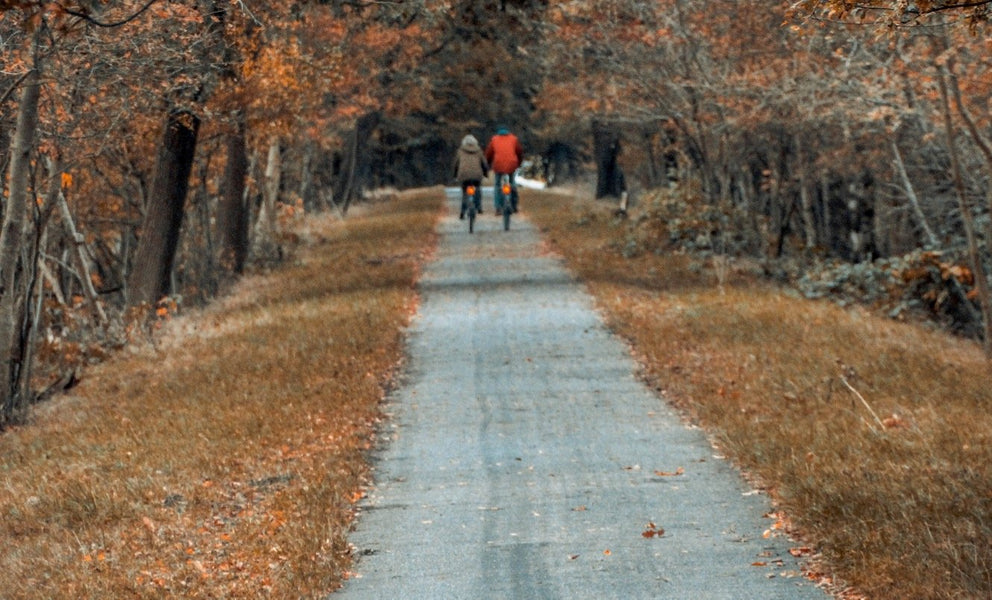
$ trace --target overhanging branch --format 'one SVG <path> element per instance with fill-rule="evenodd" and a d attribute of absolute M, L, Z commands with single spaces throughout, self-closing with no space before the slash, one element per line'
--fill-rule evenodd
<path fill-rule="evenodd" d="M 87 13 L 69 8 L 63 5 L 59 6 L 68 14 L 77 17 L 95 26 L 106 28 L 114 28 L 122 26 L 136 19 L 158 0 L 148 0 L 148 2 L 132 15 L 118 21 L 108 23 L 96 20 Z"/>

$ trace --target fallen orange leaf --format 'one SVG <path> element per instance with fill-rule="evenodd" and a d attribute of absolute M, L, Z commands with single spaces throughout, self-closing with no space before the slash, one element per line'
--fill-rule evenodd
<path fill-rule="evenodd" d="M 654 522 L 648 522 L 646 530 L 641 535 L 646 538 L 660 537 L 664 535 L 665 531 L 662 527 L 658 527 Z"/>

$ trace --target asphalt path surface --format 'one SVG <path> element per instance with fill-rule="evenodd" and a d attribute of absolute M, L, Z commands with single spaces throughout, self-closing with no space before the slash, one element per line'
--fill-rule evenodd
<path fill-rule="evenodd" d="M 375 486 L 364 502 L 351 539 L 356 558 L 353 577 L 332 597 L 348 599 L 723 599 L 820 599 L 830 597 L 803 576 L 789 549 L 797 545 L 775 529 L 768 498 L 752 489 L 697 429 L 687 427 L 666 402 L 639 382 L 627 347 L 607 330 L 584 289 L 568 274 L 561 261 L 544 250 L 538 232 L 520 215 L 515 215 L 509 232 L 503 231 L 488 196 L 473 235 L 458 217 L 458 190 L 448 190 L 449 214 L 439 225 L 442 237 L 436 259 L 426 267 L 420 285 L 423 301 L 409 333 L 408 364 L 401 388 L 391 395 L 374 462 Z"/>

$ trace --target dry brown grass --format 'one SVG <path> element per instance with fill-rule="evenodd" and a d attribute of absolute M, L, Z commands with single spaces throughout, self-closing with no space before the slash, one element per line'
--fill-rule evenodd
<path fill-rule="evenodd" d="M 740 272 L 697 268 L 687 256 L 645 255 L 627 260 L 621 255 L 627 226 L 612 217 L 610 207 L 545 193 L 532 193 L 525 198 L 525 209 L 594 294 L 611 327 L 628 339 L 643 365 L 646 379 L 711 433 L 716 443 L 770 492 L 798 534 L 817 550 L 837 589 L 877 599 L 992 598 L 992 388 L 988 385 L 990 365 L 975 344 L 909 324 L 897 323 L 864 311 L 801 299 Z"/>
<path fill-rule="evenodd" d="M 73 394 L 39 407 L 28 425 L 0 434 L 0 596 L 6 598 L 319 598 L 338 586 L 350 560 L 345 537 L 353 509 L 368 475 L 365 457 L 383 395 L 402 353 L 402 331 L 415 305 L 414 280 L 434 240 L 433 231 L 443 195 L 438 189 L 380 204 L 342 224 L 331 217 L 309 219 L 299 233 L 304 243 L 290 266 L 245 280 L 229 298 L 201 314 L 184 316 L 169 324 L 150 347 L 121 356 L 87 372 Z"/>

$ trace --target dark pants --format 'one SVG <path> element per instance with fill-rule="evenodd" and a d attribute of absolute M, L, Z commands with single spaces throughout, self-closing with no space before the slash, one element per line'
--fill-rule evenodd
<path fill-rule="evenodd" d="M 500 182 L 501 176 L 508 179 L 511 187 L 510 204 L 513 213 L 518 211 L 518 192 L 515 183 L 515 172 L 504 174 L 496 174 L 494 182 L 494 206 L 497 202 L 501 194 L 500 187 Z M 498 213 L 503 208 L 499 206 L 495 206 L 495 209 Z"/>

